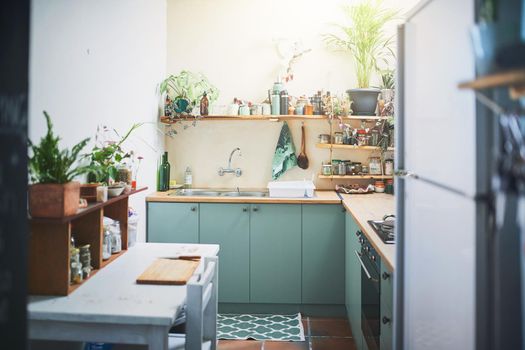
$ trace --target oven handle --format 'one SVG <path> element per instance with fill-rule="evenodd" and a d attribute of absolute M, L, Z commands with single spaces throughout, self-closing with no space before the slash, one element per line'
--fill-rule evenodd
<path fill-rule="evenodd" d="M 372 278 L 372 277 L 366 267 L 364 263 L 361 258 L 361 254 L 356 250 L 354 250 L 355 254 L 359 261 L 362 268 L 366 275 L 368 279 L 373 281 L 375 282 L 379 282 L 379 280 L 377 279 Z"/>

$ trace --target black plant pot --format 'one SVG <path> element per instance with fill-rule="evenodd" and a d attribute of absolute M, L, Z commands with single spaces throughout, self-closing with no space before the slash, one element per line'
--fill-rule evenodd
<path fill-rule="evenodd" d="M 347 90 L 351 101 L 353 101 L 351 108 L 354 115 L 366 115 L 371 116 L 375 115 L 377 104 L 378 96 L 381 90 L 372 88 L 361 88 L 357 89 L 351 89 Z"/>

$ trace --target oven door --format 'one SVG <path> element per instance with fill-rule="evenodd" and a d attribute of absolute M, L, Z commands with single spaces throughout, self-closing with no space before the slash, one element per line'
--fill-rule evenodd
<path fill-rule="evenodd" d="M 380 274 L 377 264 L 368 257 L 366 253 L 362 250 L 361 253 L 355 251 L 357 257 L 362 267 L 361 272 L 361 326 L 364 338 L 369 350 L 380 349 Z"/>

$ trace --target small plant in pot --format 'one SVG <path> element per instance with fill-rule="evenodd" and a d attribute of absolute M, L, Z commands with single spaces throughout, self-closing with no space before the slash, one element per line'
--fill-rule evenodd
<path fill-rule="evenodd" d="M 394 114 L 395 80 L 395 75 L 394 70 L 385 70 L 381 72 L 381 81 L 382 83 L 380 88 L 381 96 L 378 104 L 379 114 L 382 116 L 393 116 Z"/>
<path fill-rule="evenodd" d="M 90 154 L 87 155 L 90 161 L 88 176 L 88 182 L 101 183 L 97 190 L 97 201 L 105 201 L 109 197 L 119 196 L 125 188 L 125 184 L 118 183 L 118 166 L 132 155 L 130 152 L 125 152 L 122 147 L 123 143 L 128 139 L 132 132 L 141 126 L 141 123 L 134 124 L 118 141 L 104 139 L 104 134 L 110 130 L 105 127 L 99 128 L 97 131 L 96 143 Z M 117 135 L 116 129 L 112 131 Z"/>
<path fill-rule="evenodd" d="M 47 132 L 38 145 L 29 141 L 29 147 L 33 154 L 29 158 L 29 171 L 32 183 L 29 187 L 29 212 L 32 217 L 57 218 L 73 215 L 77 212 L 79 206 L 80 192 L 80 183 L 72 180 L 77 176 L 88 172 L 90 167 L 78 166 L 77 162 L 80 152 L 89 141 L 88 137 L 70 149 L 60 149 L 58 145 L 60 138 L 53 133 L 53 127 L 50 116 L 44 111 L 47 124 Z"/>
<path fill-rule="evenodd" d="M 358 88 L 347 90 L 353 103 L 352 108 L 356 115 L 374 115 L 377 104 L 379 89 L 369 87 L 372 74 L 379 71 L 379 63 L 388 64 L 388 59 L 395 56 L 391 46 L 393 42 L 393 37 L 387 37 L 383 30 L 385 25 L 396 18 L 398 11 L 382 8 L 382 1 L 369 0 L 350 6 L 345 6 L 344 10 L 349 23 L 335 25 L 340 29 L 340 34 L 326 34 L 323 39 L 331 47 L 346 51 L 352 55 L 356 71 Z"/>

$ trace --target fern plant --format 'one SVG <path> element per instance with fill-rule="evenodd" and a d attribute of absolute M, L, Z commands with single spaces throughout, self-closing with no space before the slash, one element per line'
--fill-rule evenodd
<path fill-rule="evenodd" d="M 396 57 L 391 47 L 393 43 L 393 36 L 387 37 L 384 32 L 384 26 L 397 17 L 399 11 L 383 8 L 381 0 L 368 0 L 358 4 L 344 7 L 345 14 L 349 23 L 336 25 L 340 29 L 340 34 L 328 34 L 324 35 L 324 41 L 328 46 L 350 52 L 353 57 L 356 70 L 358 85 L 359 88 L 369 88 L 372 73 L 380 70 L 380 63 L 387 65 L 389 57 Z"/>
<path fill-rule="evenodd" d="M 32 183 L 50 184 L 51 183 L 62 184 L 70 182 L 77 176 L 89 172 L 89 167 L 76 165 L 80 152 L 86 145 L 90 139 L 86 138 L 71 148 L 71 150 L 67 149 L 59 150 L 59 144 L 60 138 L 53 133 L 53 126 L 49 114 L 45 111 L 43 111 L 47 124 L 47 132 L 38 145 L 36 145 L 29 141 L 29 146 L 33 154 L 29 159 L 29 171 Z"/>

